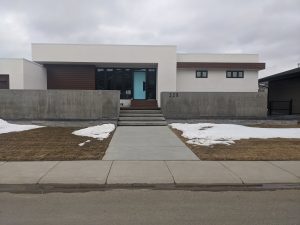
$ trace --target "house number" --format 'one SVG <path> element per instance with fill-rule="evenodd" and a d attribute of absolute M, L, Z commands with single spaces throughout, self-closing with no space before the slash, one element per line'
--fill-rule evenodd
<path fill-rule="evenodd" d="M 178 97 L 180 95 L 176 92 L 170 92 L 169 95 L 170 98 Z"/>

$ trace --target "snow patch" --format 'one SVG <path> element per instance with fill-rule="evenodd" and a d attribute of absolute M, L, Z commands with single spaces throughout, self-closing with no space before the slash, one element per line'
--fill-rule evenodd
<path fill-rule="evenodd" d="M 44 126 L 30 125 L 23 125 L 8 123 L 7 121 L 0 119 L 0 134 L 14 132 L 19 132 L 34 129 L 43 127 Z"/>
<path fill-rule="evenodd" d="M 99 125 L 86 128 L 82 129 L 73 132 L 71 133 L 78 136 L 82 136 L 91 137 L 100 140 L 102 140 L 109 137 L 110 133 L 115 130 L 115 125 L 113 124 L 102 124 L 104 125 Z"/>
<path fill-rule="evenodd" d="M 90 140 L 88 140 L 84 142 L 78 144 L 80 147 L 85 145 L 85 144 L 90 142 Z"/>
<path fill-rule="evenodd" d="M 265 128 L 249 127 L 240 125 L 230 124 L 224 124 L 202 123 L 193 124 L 183 123 L 173 123 L 169 125 L 175 129 L 182 131 L 182 136 L 188 139 L 187 143 L 192 144 L 206 146 L 211 146 L 217 144 L 222 144 L 229 145 L 235 143 L 236 140 L 255 138 L 259 139 L 278 138 L 300 138 L 300 128 Z"/>

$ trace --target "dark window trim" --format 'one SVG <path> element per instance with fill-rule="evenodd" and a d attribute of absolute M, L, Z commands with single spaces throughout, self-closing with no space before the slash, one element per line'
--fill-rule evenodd
<path fill-rule="evenodd" d="M 244 78 L 244 71 L 242 70 L 227 70 L 226 73 L 226 78 Z M 235 77 L 233 77 L 233 73 L 236 72 L 237 74 L 237 76 Z M 242 76 L 239 76 L 239 73 L 242 73 Z M 230 74 L 231 75 L 228 74 L 229 72 Z"/>
<path fill-rule="evenodd" d="M 195 74 L 196 76 L 196 78 L 208 78 L 208 70 L 196 70 L 196 74 Z M 200 76 L 197 75 L 199 72 L 200 74 Z"/>

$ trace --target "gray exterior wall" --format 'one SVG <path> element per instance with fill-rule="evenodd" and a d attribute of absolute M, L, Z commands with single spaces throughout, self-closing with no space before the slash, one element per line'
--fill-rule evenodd
<path fill-rule="evenodd" d="M 258 118 L 266 118 L 267 114 L 267 92 L 163 92 L 161 95 L 161 106 L 164 116 L 168 119 L 186 119 L 209 118 Z"/>
<path fill-rule="evenodd" d="M 120 95 L 119 91 L 106 91 L 84 90 L 0 90 L 0 118 L 5 119 L 17 120 L 18 119 L 41 120 L 92 120 L 113 119 L 117 119 L 119 114 Z"/>

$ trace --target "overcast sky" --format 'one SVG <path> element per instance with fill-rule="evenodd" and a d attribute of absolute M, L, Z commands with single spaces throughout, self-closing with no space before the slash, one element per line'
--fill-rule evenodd
<path fill-rule="evenodd" d="M 179 52 L 220 53 L 259 53 L 261 61 L 267 63 L 267 70 L 260 72 L 260 76 L 264 76 L 294 68 L 300 63 L 300 0 L 105 0 L 87 0 L 83 1 L 73 0 L 0 0 L 0 57 L 23 57 L 31 59 L 31 43 L 94 43 L 117 44 L 168 44 L 177 45 Z"/>

